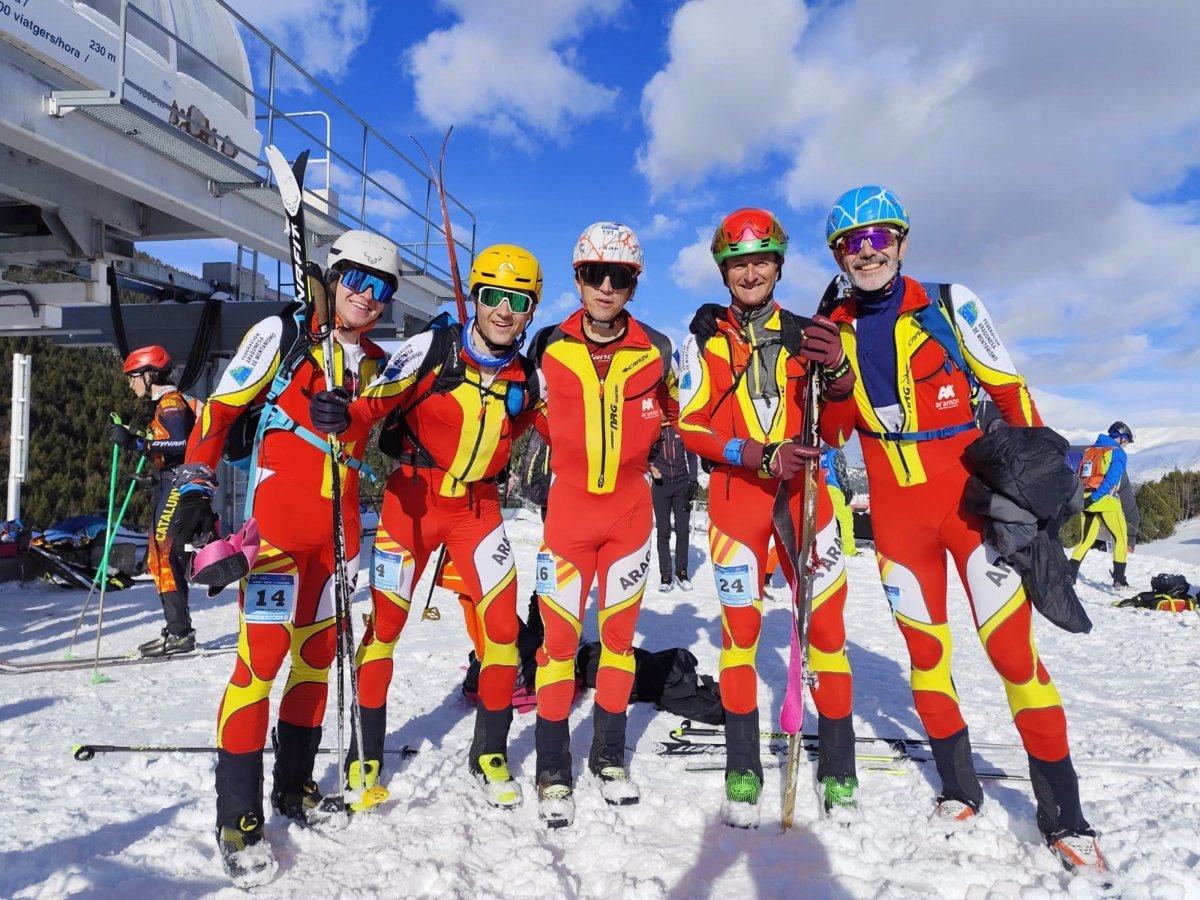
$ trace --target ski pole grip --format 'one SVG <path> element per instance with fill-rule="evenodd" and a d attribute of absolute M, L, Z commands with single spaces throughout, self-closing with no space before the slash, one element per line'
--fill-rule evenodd
<path fill-rule="evenodd" d="M 74 747 L 74 758 L 78 761 L 89 761 L 93 759 L 95 755 L 95 748 L 88 745 L 82 745 Z"/>

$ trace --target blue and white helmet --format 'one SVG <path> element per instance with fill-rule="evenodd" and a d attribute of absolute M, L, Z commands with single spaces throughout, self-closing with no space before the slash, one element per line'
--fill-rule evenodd
<path fill-rule="evenodd" d="M 843 234 L 857 228 L 874 224 L 892 224 L 907 232 L 911 224 L 906 209 L 897 196 L 888 188 L 878 185 L 863 185 L 847 191 L 839 197 L 833 206 L 826 224 L 826 243 L 832 247 Z"/>

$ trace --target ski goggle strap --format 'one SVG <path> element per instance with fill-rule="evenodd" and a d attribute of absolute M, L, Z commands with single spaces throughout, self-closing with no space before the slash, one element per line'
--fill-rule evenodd
<path fill-rule="evenodd" d="M 368 270 L 351 267 L 340 270 L 342 283 L 351 291 L 357 293 L 364 293 L 370 288 L 373 292 L 373 298 L 378 302 L 385 303 L 390 302 L 397 288 L 396 282 Z"/>
<path fill-rule="evenodd" d="M 625 290 L 631 288 L 636 281 L 637 272 L 632 266 L 618 263 L 598 262 L 586 262 L 581 264 L 575 269 L 582 282 L 592 287 L 600 287 L 607 276 L 614 290 Z"/>
<path fill-rule="evenodd" d="M 535 302 L 532 296 L 523 292 L 490 285 L 479 285 L 476 298 L 484 306 L 490 308 L 497 308 L 506 300 L 512 312 L 516 314 L 528 313 L 532 308 Z"/>

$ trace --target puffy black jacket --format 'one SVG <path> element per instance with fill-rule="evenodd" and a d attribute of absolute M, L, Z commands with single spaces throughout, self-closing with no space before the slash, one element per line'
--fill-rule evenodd
<path fill-rule="evenodd" d="M 1065 462 L 1069 443 L 1050 428 L 1002 428 L 979 438 L 965 450 L 973 471 L 964 496 L 964 508 L 987 519 L 985 541 L 1019 573 L 1036 609 L 1054 624 L 1072 633 L 1088 633 L 1093 626 L 1076 594 L 1068 561 L 1056 536 L 1065 519 L 1082 508 L 1082 491 L 1078 478 Z"/>

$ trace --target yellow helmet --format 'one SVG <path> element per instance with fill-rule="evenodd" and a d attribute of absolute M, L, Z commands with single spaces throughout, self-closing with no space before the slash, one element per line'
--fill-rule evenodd
<path fill-rule="evenodd" d="M 536 257 L 519 246 L 507 244 L 491 245 L 476 254 L 470 273 L 468 291 L 473 293 L 478 285 L 485 284 L 530 293 L 537 303 L 541 299 L 543 284 L 542 270 Z"/>

